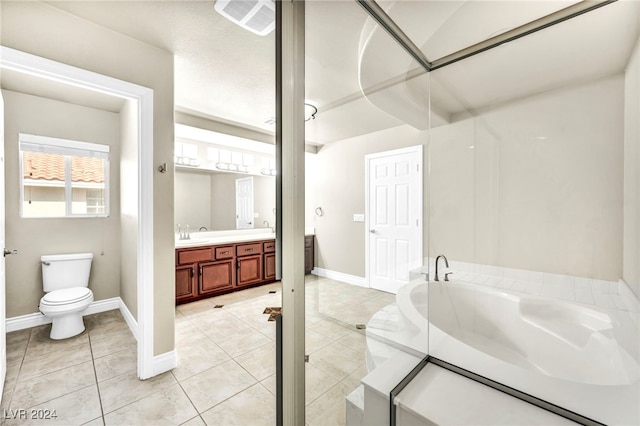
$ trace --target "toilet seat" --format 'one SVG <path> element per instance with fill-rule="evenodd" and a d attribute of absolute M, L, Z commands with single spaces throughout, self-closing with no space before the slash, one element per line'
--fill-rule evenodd
<path fill-rule="evenodd" d="M 93 298 L 93 293 L 88 287 L 74 287 L 72 288 L 55 290 L 45 294 L 45 296 L 41 299 L 40 304 L 47 306 L 56 306 L 73 304 Z"/>

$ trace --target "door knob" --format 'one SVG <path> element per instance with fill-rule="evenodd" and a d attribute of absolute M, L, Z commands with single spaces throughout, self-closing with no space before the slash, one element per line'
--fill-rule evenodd
<path fill-rule="evenodd" d="M 370 233 L 375 234 L 376 232 L 376 230 L 375 229 L 371 229 L 370 232 Z"/>
<path fill-rule="evenodd" d="M 5 258 L 8 255 L 16 254 L 19 252 L 16 250 L 10 250 L 5 248 L 3 253 Z"/>

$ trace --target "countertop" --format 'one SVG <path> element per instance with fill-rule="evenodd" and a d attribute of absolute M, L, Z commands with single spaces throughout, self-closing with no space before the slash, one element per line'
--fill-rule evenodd
<path fill-rule="evenodd" d="M 275 239 L 275 233 L 266 228 L 259 228 L 255 229 L 220 231 L 196 232 L 191 233 L 190 238 L 185 240 L 180 240 L 176 234 L 175 248 L 186 248 L 202 246 L 236 243 Z M 305 236 L 314 235 L 312 230 L 306 229 Z"/>

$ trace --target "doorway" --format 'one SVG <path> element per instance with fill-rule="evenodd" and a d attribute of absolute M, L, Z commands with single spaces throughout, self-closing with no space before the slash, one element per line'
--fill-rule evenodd
<path fill-rule="evenodd" d="M 250 229 L 254 228 L 254 194 L 253 177 L 246 177 L 246 178 L 235 179 L 236 199 L 236 229 Z"/>
<path fill-rule="evenodd" d="M 97 92 L 123 99 L 131 102 L 131 123 L 135 128 L 135 167 L 133 171 L 137 185 L 131 190 L 136 200 L 132 215 L 135 231 L 135 239 L 131 241 L 136 253 L 134 274 L 136 279 L 137 317 L 125 318 L 137 340 L 137 369 L 139 379 L 147 379 L 166 369 L 173 361 L 160 365 L 154 365 L 154 325 L 153 302 L 154 297 L 153 270 L 154 266 L 153 245 L 153 90 L 134 84 L 2 46 L 0 46 L 0 68 L 42 79 L 51 82 Z M 6 291 L 0 291 L 0 304 L 6 305 Z M 4 314 L 0 320 L 6 328 L 6 319 Z"/>
<path fill-rule="evenodd" d="M 422 145 L 372 154 L 365 156 L 366 212 L 366 269 L 367 279 L 371 288 L 395 294 L 400 287 L 408 283 L 410 271 L 421 266 L 422 254 Z"/>

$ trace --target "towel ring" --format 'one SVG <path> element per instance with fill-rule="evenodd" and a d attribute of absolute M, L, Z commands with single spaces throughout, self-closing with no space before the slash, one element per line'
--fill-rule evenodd
<path fill-rule="evenodd" d="M 315 212 L 316 215 L 319 216 L 323 216 L 323 209 L 320 207 L 316 207 Z"/>

